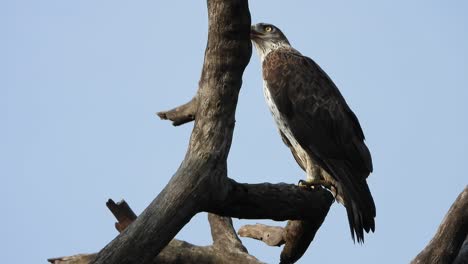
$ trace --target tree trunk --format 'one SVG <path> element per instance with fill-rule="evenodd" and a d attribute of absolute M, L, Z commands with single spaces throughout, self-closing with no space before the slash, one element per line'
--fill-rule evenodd
<path fill-rule="evenodd" d="M 177 171 L 168 184 L 152 203 L 145 210 L 136 221 L 99 252 L 93 263 L 138 263 L 142 264 L 151 263 L 158 254 L 190 219 L 210 202 L 223 200 L 227 194 L 226 184 L 227 176 L 226 160 L 230 148 L 235 120 L 235 112 L 238 96 L 242 81 L 242 74 L 251 56 L 250 27 L 250 16 L 247 0 L 208 0 L 209 31 L 204 63 L 198 91 L 196 98 L 192 103 L 196 104 L 195 124 L 185 158 Z"/>

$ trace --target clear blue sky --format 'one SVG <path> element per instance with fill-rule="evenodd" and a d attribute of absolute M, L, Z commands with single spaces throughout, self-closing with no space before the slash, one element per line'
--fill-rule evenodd
<path fill-rule="evenodd" d="M 184 157 L 192 124 L 177 128 L 157 118 L 154 113 L 184 103 L 196 92 L 206 42 L 207 20 L 205 1 L 116 1 L 2 0 L 0 4 L 0 178 L 0 212 L 0 259 L 5 263 L 44 263 L 48 257 L 98 251 L 115 236 L 114 219 L 105 206 L 105 200 L 125 198 L 137 213 L 141 212 L 166 184 Z M 468 161 L 468 5 L 466 1 L 340 1 L 250 1 L 252 22 L 270 22 L 280 27 L 298 50 L 314 59 L 328 72 L 360 119 L 373 155 L 375 171 L 368 180 L 377 206 L 376 233 L 366 236 L 365 246 L 352 244 L 344 208 L 335 203 L 311 246 L 299 263 L 407 263 L 426 245 L 451 204 L 468 182 Z M 229 164 L 229 176 L 240 182 L 282 182 L 297 183 L 304 175 L 279 137 L 262 95 L 259 59 L 254 53 L 245 73 L 237 111 L 237 120 Z M 198 245 L 211 244 L 211 239 L 205 214 L 200 214 L 176 236 Z M 278 262 L 280 250 L 246 238 L 244 242 L 252 254 L 269 263 Z M 259 222 L 234 220 L 236 228 L 243 224 Z"/>

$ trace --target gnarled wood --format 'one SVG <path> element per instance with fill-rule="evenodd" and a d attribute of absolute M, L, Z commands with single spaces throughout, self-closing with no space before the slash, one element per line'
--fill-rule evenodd
<path fill-rule="evenodd" d="M 281 253 L 280 259 L 280 263 L 286 264 L 289 263 L 294 263 L 301 258 L 309 246 L 323 221 L 326 215 L 321 215 L 312 220 L 299 220 L 289 221 L 285 228 L 275 226 L 271 226 L 259 224 L 253 225 L 246 225 L 240 228 L 238 232 L 241 237 L 248 237 L 262 241 L 271 246 L 278 246 L 285 245 Z"/>
<path fill-rule="evenodd" d="M 228 264 L 233 263 L 262 264 L 256 258 L 248 254 L 247 250 L 242 244 L 235 232 L 230 218 L 209 214 L 208 218 L 212 232 L 213 241 L 213 245 L 209 246 L 196 246 L 181 240 L 173 239 L 151 263 L 157 264 L 170 264 L 185 263 L 189 264 L 208 263 L 223 263 Z M 111 198 L 106 204 L 118 221 L 115 226 L 119 232 L 123 231 L 128 225 L 136 219 L 136 215 L 124 200 L 116 204 Z M 88 264 L 97 256 L 97 252 L 92 254 L 80 254 L 71 256 L 47 259 L 49 262 L 55 264 Z"/>
<path fill-rule="evenodd" d="M 71 256 L 60 257 L 56 258 L 51 258 L 47 261 L 53 264 L 86 264 L 90 263 L 92 259 L 94 259 L 97 254 L 98 253 L 95 253 L 91 254 L 79 254 Z"/>
<path fill-rule="evenodd" d="M 228 194 L 225 198 L 214 203 L 210 203 L 204 210 L 218 215 L 227 216 L 244 219 L 272 219 L 277 221 L 294 220 L 309 220 L 316 221 L 321 223 L 327 214 L 334 199 L 332 194 L 326 190 L 320 188 L 313 190 L 300 187 L 296 185 L 283 183 L 273 184 L 269 183 L 251 184 L 242 184 L 230 179 L 225 183 L 228 188 Z"/>
<path fill-rule="evenodd" d="M 232 219 L 228 217 L 221 217 L 217 215 L 213 214 L 208 214 L 208 219 L 210 224 L 212 237 L 214 246 L 221 247 L 230 250 L 235 250 L 246 253 L 248 252 L 246 248 L 243 245 L 236 233 L 233 227 L 232 223 Z"/>
<path fill-rule="evenodd" d="M 161 119 L 165 120 L 169 120 L 173 121 L 173 126 L 178 126 L 186 123 L 195 120 L 195 118 L 198 106 L 197 103 L 198 103 L 196 97 L 193 98 L 187 103 L 180 106 L 167 111 L 162 111 L 157 113 L 157 114 Z"/>
<path fill-rule="evenodd" d="M 121 232 L 127 228 L 137 217 L 136 215 L 126 202 L 123 200 L 119 201 L 121 202 L 116 203 L 111 199 L 110 198 L 106 204 L 108 208 L 112 213 L 117 220 L 118 222 L 115 223 L 115 226 L 118 231 Z"/>
<path fill-rule="evenodd" d="M 230 192 L 225 201 L 218 201 L 223 206 L 212 208 L 222 215 L 233 215 L 240 218 L 302 219 L 312 222 L 321 223 L 325 217 L 334 198 L 328 191 L 321 189 L 309 190 L 290 184 L 272 184 L 268 183 L 258 184 L 241 184 L 229 179 Z M 232 226 L 231 218 L 208 214 L 214 243 L 213 246 L 201 247 L 174 238 L 150 263 L 260 263 L 257 259 L 249 254 L 237 236 Z M 292 263 L 302 256 L 320 225 L 316 225 L 311 229 L 304 229 L 300 221 L 289 221 L 288 226 L 282 231 L 281 237 L 287 242 L 281 256 L 285 263 Z M 117 203 L 110 199 L 106 204 L 118 221 L 115 225 L 116 229 L 120 232 L 126 229 L 137 217 L 125 201 Z M 50 263 L 77 264 L 87 264 L 98 254 L 81 254 L 73 256 L 51 259 Z"/>
<path fill-rule="evenodd" d="M 159 253 L 188 221 L 198 212 L 210 202 L 222 200 L 226 196 L 227 192 L 224 182 L 227 176 L 226 160 L 230 148 L 235 120 L 235 112 L 238 96 L 242 81 L 242 74 L 251 56 L 250 27 L 250 16 L 247 0 L 208 0 L 209 27 L 208 40 L 202 74 L 199 84 L 195 124 L 192 133 L 187 153 L 184 160 L 177 171 L 168 184 L 158 196 L 134 222 L 103 249 L 98 254 L 93 263 L 138 263 L 142 264 L 151 263 Z"/>
<path fill-rule="evenodd" d="M 285 239 L 285 245 L 281 253 L 280 258 L 280 264 L 287 264 L 294 263 L 301 258 L 309 246 L 315 236 L 316 233 L 323 222 L 325 218 L 324 214 L 323 217 L 318 217 L 314 219 L 299 221 L 301 220 L 293 221 L 289 221 L 285 229 L 284 235 Z"/>
<path fill-rule="evenodd" d="M 138 218 L 123 204 L 107 204 L 119 221 L 115 226 L 121 233 L 96 255 L 92 263 L 152 263 L 156 260 L 163 263 L 171 263 L 190 258 L 199 262 L 207 262 L 214 259 L 213 255 L 224 253 L 223 257 L 224 261 L 230 260 L 258 262 L 255 258 L 249 256 L 233 230 L 229 219 L 210 216 L 214 245 L 210 247 L 198 247 L 182 241 L 172 240 L 177 233 L 196 213 L 204 211 L 226 216 L 241 218 L 285 220 L 303 220 L 321 223 L 325 217 L 333 200 L 332 194 L 324 190 L 305 190 L 294 185 L 282 184 L 240 184 L 227 178 L 227 168 L 226 161 L 231 143 L 235 120 L 235 111 L 243 73 L 251 55 L 250 28 L 250 16 L 247 0 L 208 0 L 209 32 L 202 73 L 197 93 L 190 102 L 171 110 L 158 113 L 161 118 L 173 121 L 174 126 L 195 120 L 194 126 L 185 158 L 177 171 L 163 190 Z M 236 250 L 226 250 L 226 243 Z M 314 235 L 319 226 L 314 230 L 306 230 Z M 222 251 L 217 249 L 223 244 Z M 222 263 L 220 258 L 215 263 Z"/>
<path fill-rule="evenodd" d="M 129 207 L 117 204 L 109 204 L 110 208 L 119 220 L 115 228 L 123 232 L 97 254 L 86 254 L 50 259 L 52 263 L 72 264 L 99 263 L 151 264 L 158 263 L 260 263 L 256 258 L 248 254 L 233 230 L 231 220 L 221 216 L 256 219 L 291 220 L 283 231 L 282 237 L 286 244 L 281 255 L 281 263 L 291 263 L 299 259 L 307 248 L 324 219 L 333 201 L 332 195 L 324 190 L 305 190 L 294 185 L 282 184 L 241 184 L 227 178 L 227 168 L 226 161 L 231 144 L 235 119 L 235 111 L 243 72 L 251 56 L 250 29 L 250 16 L 247 0 L 208 0 L 209 31 L 204 63 L 197 93 L 190 102 L 171 110 L 158 113 L 161 118 L 173 121 L 174 126 L 195 120 L 194 126 L 185 158 L 177 171 L 160 194 L 137 219 Z M 449 263 L 458 255 L 457 260 L 462 262 L 466 257 L 466 245 L 460 250 L 461 245 L 467 236 L 467 188 L 452 207 L 431 243 L 416 258 L 412 263 Z M 214 242 L 212 246 L 200 247 L 173 238 L 180 229 L 197 213 L 202 211 L 211 212 L 222 216 L 210 215 L 209 218 Z"/>
<path fill-rule="evenodd" d="M 277 226 L 270 226 L 262 224 L 258 224 L 252 225 L 245 225 L 241 227 L 238 231 L 239 236 L 251 238 L 262 241 L 266 244 L 270 246 L 282 246 L 285 242 L 283 231 L 284 233 L 284 228 Z"/>

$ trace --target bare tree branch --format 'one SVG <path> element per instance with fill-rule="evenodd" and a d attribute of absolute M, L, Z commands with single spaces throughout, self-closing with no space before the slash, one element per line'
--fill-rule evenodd
<path fill-rule="evenodd" d="M 233 211 L 227 215 L 242 218 L 249 218 L 250 214 L 262 214 L 266 213 L 269 219 L 280 220 L 293 219 L 297 221 L 289 221 L 286 227 L 279 234 L 279 229 L 264 226 L 262 229 L 258 226 L 254 229 L 243 229 L 244 234 L 249 233 L 257 237 L 261 237 L 263 241 L 268 244 L 279 245 L 283 240 L 285 244 L 280 257 L 281 263 L 294 263 L 303 256 L 324 220 L 334 199 L 331 193 L 324 189 L 306 190 L 298 186 L 285 184 L 245 184 L 241 185 L 231 180 L 233 185 L 232 189 L 237 191 L 229 195 L 233 201 L 225 206 L 226 210 Z M 224 215 L 224 212 L 217 211 L 217 214 Z M 243 213 L 241 217 L 234 214 L 236 213 Z M 256 215 L 251 218 L 264 218 Z M 239 209 L 237 204 L 242 205 Z"/>
<path fill-rule="evenodd" d="M 298 260 L 304 253 L 327 214 L 334 197 L 327 191 L 323 189 L 308 190 L 291 184 L 272 184 L 268 183 L 258 184 L 241 184 L 229 179 L 228 184 L 230 190 L 224 201 L 219 201 L 219 207 L 214 205 L 211 211 L 228 216 L 232 215 L 239 218 L 250 218 L 254 219 L 263 218 L 282 220 L 289 219 L 308 219 L 304 221 L 289 221 L 288 225 L 282 231 L 281 235 L 286 244 L 281 255 L 283 263 L 292 263 Z M 213 246 L 201 247 L 193 245 L 184 241 L 173 239 L 158 256 L 149 263 L 230 263 L 228 259 L 232 263 L 260 263 L 257 259 L 249 254 L 237 236 L 234 229 L 230 218 L 209 214 L 209 220 L 212 232 Z M 117 203 L 110 199 L 106 204 L 118 221 L 115 225 L 116 229 L 120 232 L 124 231 L 137 217 L 125 201 Z M 81 254 L 74 256 L 50 259 L 50 263 L 61 264 L 88 264 L 97 254 Z M 315 225 L 308 225 L 303 223 L 315 223 Z"/>
<path fill-rule="evenodd" d="M 161 119 L 165 120 L 169 120 L 173 121 L 173 126 L 178 126 L 186 123 L 195 120 L 195 118 L 197 110 L 197 101 L 196 97 L 194 97 L 187 103 L 180 106 L 167 111 L 162 111 L 157 113 L 157 114 Z"/>
<path fill-rule="evenodd" d="M 117 220 L 118 222 L 115 223 L 115 228 L 116 226 L 117 231 L 121 232 L 127 228 L 137 217 L 136 215 L 126 202 L 127 201 L 121 200 L 120 202 L 116 203 L 111 199 L 110 199 L 105 203 L 108 208 L 112 213 Z"/>
<path fill-rule="evenodd" d="M 302 220 L 293 221 L 289 221 L 285 229 L 285 245 L 282 251 L 280 257 L 280 264 L 287 264 L 294 263 L 301 258 L 309 246 L 315 236 L 316 233 L 323 222 L 325 218 L 326 214 L 317 217 L 313 219 L 301 221 Z"/>
<path fill-rule="evenodd" d="M 277 226 L 270 226 L 262 224 L 258 224 L 252 225 L 245 225 L 241 227 L 238 231 L 239 236 L 251 238 L 262 241 L 270 246 L 282 246 L 285 242 L 283 231 L 284 233 L 284 228 Z"/>
<path fill-rule="evenodd" d="M 107 204 L 119 221 L 115 226 L 121 233 L 97 254 L 86 254 L 50 259 L 50 263 L 73 264 L 95 263 L 130 264 L 179 263 L 261 263 L 254 257 L 249 255 L 233 230 L 232 221 L 226 216 L 254 219 L 290 220 L 282 233 L 285 246 L 281 254 L 281 263 L 293 263 L 303 255 L 326 216 L 334 198 L 327 190 L 306 190 L 289 184 L 241 184 L 227 178 L 227 157 L 231 146 L 238 95 L 242 81 L 242 74 L 251 56 L 250 27 L 250 16 L 247 0 L 207 0 L 209 25 L 208 40 L 202 72 L 197 93 L 191 101 L 174 109 L 158 113 L 159 118 L 171 120 L 175 126 L 195 120 L 194 126 L 186 155 L 179 168 L 164 189 L 138 217 L 124 204 Z M 467 236 L 468 192 L 466 187 L 450 210 L 432 241 L 415 259 L 412 263 L 449 263 L 456 258 L 462 261 L 467 255 L 459 250 Z M 209 216 L 214 245 L 205 247 L 196 246 L 173 238 L 194 215 L 203 211 L 218 214 Z"/>
<path fill-rule="evenodd" d="M 214 242 L 212 246 L 196 246 L 181 240 L 173 239 L 151 263 L 157 264 L 171 264 L 186 263 L 190 264 L 205 263 L 233 263 L 262 264 L 256 258 L 248 254 L 247 250 L 242 244 L 235 232 L 230 218 L 209 214 L 209 220 Z M 115 226 L 120 233 L 137 217 L 125 201 L 123 200 L 116 204 L 113 200 L 110 199 L 106 204 L 118 221 Z M 80 254 L 71 256 L 47 259 L 49 262 L 55 264 L 88 264 L 96 257 L 97 253 L 92 254 Z"/>
<path fill-rule="evenodd" d="M 243 245 L 236 233 L 233 227 L 232 223 L 232 219 L 228 217 L 223 217 L 213 214 L 208 214 L 208 219 L 210 224 L 213 241 L 214 246 L 218 246 L 227 250 L 233 250 L 231 249 L 237 250 L 241 252 L 248 253 L 247 249 Z"/>
<path fill-rule="evenodd" d="M 47 261 L 53 264 L 87 264 L 98 254 L 96 253 L 92 254 L 81 254 L 70 256 L 54 258 L 47 259 L 49 260 Z"/>
<path fill-rule="evenodd" d="M 421 251 L 411 263 L 413 264 L 426 263 L 448 264 L 453 262 L 459 253 L 462 246 L 468 235 L 468 185 L 465 188 L 452 205 L 438 229 L 435 235 L 423 251 Z M 459 259 L 467 256 L 462 254 Z"/>
<path fill-rule="evenodd" d="M 226 159 L 230 148 L 235 120 L 235 112 L 238 96 L 242 81 L 242 74 L 251 56 L 250 27 L 250 16 L 247 0 L 207 0 L 209 24 L 208 40 L 202 73 L 197 94 L 198 105 L 195 116 L 196 118 L 187 153 L 179 168 L 168 184 L 158 196 L 133 223 L 103 249 L 98 254 L 93 263 L 130 263 L 149 264 L 191 218 L 204 207 L 208 204 L 224 199 L 228 191 L 224 185 L 227 175 Z"/>
<path fill-rule="evenodd" d="M 218 264 L 216 263 L 225 264 L 237 263 L 256 264 L 260 264 L 263 263 L 259 261 L 254 257 L 245 252 L 234 250 L 230 250 L 226 248 L 217 246 L 215 245 L 203 247 L 199 246 L 195 246 L 186 242 L 174 239 L 168 245 L 153 262 L 155 264 L 194 264 L 207 263 Z"/>
<path fill-rule="evenodd" d="M 110 208 L 119 220 L 116 227 L 121 233 L 96 255 L 92 263 L 128 263 L 151 264 L 157 261 L 163 263 L 175 263 L 182 258 L 192 257 L 193 261 L 207 262 L 206 256 L 213 256 L 219 253 L 217 249 L 227 243 L 236 250 L 230 251 L 239 260 L 238 254 L 248 254 L 238 239 L 228 219 L 211 216 L 212 233 L 215 241 L 213 247 L 198 247 L 182 241 L 172 240 L 179 230 L 198 212 L 205 211 L 224 216 L 231 216 L 241 218 L 265 218 L 277 220 L 300 219 L 317 223 L 323 221 L 333 200 L 332 195 L 325 190 L 308 191 L 293 185 L 281 184 L 240 184 L 227 178 L 227 166 L 226 162 L 232 139 L 238 95 L 242 81 L 242 74 L 251 56 L 250 27 L 250 16 L 247 0 L 208 0 L 209 33 L 203 68 L 197 93 L 191 101 L 179 107 L 158 113 L 161 118 L 173 121 L 174 126 L 195 120 L 194 126 L 185 158 L 177 171 L 163 190 L 142 213 L 138 218 L 134 219 L 135 215 L 129 212 L 122 214 L 122 210 L 129 210 L 129 206 L 108 204 Z M 244 260 L 254 263 L 259 261 L 248 255 Z M 305 230 L 315 235 L 316 230 L 299 229 L 300 225 L 293 230 Z M 226 262 L 229 258 L 225 253 L 223 257 Z M 224 234 L 224 239 L 218 233 Z M 225 245 L 223 252 L 227 252 Z"/>
<path fill-rule="evenodd" d="M 273 184 L 269 183 L 251 184 L 241 184 L 229 179 L 226 184 L 229 188 L 228 194 L 225 199 L 209 205 L 203 210 L 219 215 L 245 219 L 272 219 L 277 221 L 294 220 L 313 220 L 321 223 L 327 214 L 330 207 L 334 200 L 333 195 L 325 189 L 317 189 L 313 190 L 300 187 L 296 185 L 283 183 Z"/>
<path fill-rule="evenodd" d="M 285 228 L 275 226 L 271 226 L 259 224 L 253 225 L 246 225 L 240 228 L 238 232 L 241 237 L 248 237 L 262 241 L 271 246 L 280 246 L 285 244 L 280 257 L 281 261 L 280 263 L 294 263 L 304 254 L 314 237 L 325 217 L 325 214 L 320 222 L 319 216 L 313 221 L 303 221 L 299 220 L 289 221 Z"/>

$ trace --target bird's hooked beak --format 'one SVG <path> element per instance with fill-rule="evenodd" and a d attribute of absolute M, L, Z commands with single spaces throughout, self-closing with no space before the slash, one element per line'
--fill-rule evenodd
<path fill-rule="evenodd" d="M 250 38 L 253 40 L 260 39 L 263 34 L 257 30 L 257 25 L 252 25 L 251 28 L 250 34 Z"/>

